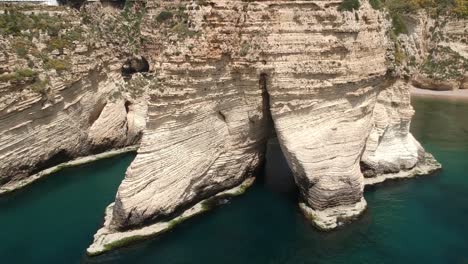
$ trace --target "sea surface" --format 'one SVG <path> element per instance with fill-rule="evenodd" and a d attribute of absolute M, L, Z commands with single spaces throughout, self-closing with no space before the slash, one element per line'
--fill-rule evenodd
<path fill-rule="evenodd" d="M 445 166 L 441 172 L 411 180 L 390 183 L 366 192 L 369 209 L 359 220 L 337 231 L 325 233 L 315 230 L 302 216 L 297 207 L 297 191 L 286 163 L 277 144 L 270 142 L 265 173 L 247 193 L 216 209 L 183 223 L 170 232 L 150 241 L 142 243 L 98 257 L 92 258 L 85 257 L 85 249 L 92 242 L 93 235 L 102 223 L 104 209 L 114 198 L 117 188 L 134 156 L 129 154 L 61 171 L 19 192 L 0 198 L 0 263 L 16 264 L 29 263 L 59 264 L 86 263 L 153 263 L 157 264 L 196 263 L 225 263 L 229 264 L 252 263 L 284 264 L 315 263 L 367 263 L 371 264 L 388 263 L 429 263 L 468 264 L 468 103 L 418 99 L 412 102 L 417 112 L 412 125 L 414 136 Z"/>

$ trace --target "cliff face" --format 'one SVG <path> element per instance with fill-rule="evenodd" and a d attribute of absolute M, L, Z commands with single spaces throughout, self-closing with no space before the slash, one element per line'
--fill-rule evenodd
<path fill-rule="evenodd" d="M 261 167 L 267 141 L 274 129 L 301 194 L 301 210 L 321 229 L 330 230 L 359 215 L 366 207 L 363 192 L 364 185 L 379 182 L 391 177 L 404 177 L 429 172 L 439 166 L 408 132 L 413 111 L 410 105 L 408 82 L 398 79 L 404 72 L 402 65 L 395 67 L 399 48 L 390 39 L 390 23 L 382 11 L 374 10 L 366 0 L 355 11 L 337 11 L 343 1 L 264 1 L 218 0 L 214 1 L 137 1 L 121 10 L 90 3 L 82 7 L 81 19 L 76 11 L 66 10 L 70 20 L 82 29 L 82 36 L 64 44 L 59 41 L 69 35 L 73 28 L 37 37 L 39 44 L 29 47 L 25 57 L 13 49 L 17 41 L 26 39 L 26 32 L 3 34 L 0 42 L 6 49 L 3 59 L 0 105 L 0 159 L 0 184 L 6 190 L 37 170 L 64 159 L 140 142 L 138 153 L 118 191 L 115 203 L 108 208 L 105 226 L 96 236 L 91 253 L 107 250 L 139 228 L 165 222 L 171 219 L 192 215 L 200 209 L 199 202 L 243 185 Z M 139 237 L 147 236 L 153 228 L 147 227 Z M 424 46 L 416 40 L 411 40 L 418 49 Z M 42 51 L 53 57 L 34 56 Z M 57 50 L 45 51 L 48 46 L 58 46 Z M 25 67 L 34 72 L 22 72 Z"/>
<path fill-rule="evenodd" d="M 418 88 L 434 90 L 455 90 L 467 88 L 468 50 L 468 20 L 451 16 L 443 15 L 433 18 L 423 11 L 421 11 L 416 14 L 408 14 L 404 16 L 404 21 L 408 32 L 397 37 L 400 61 L 399 68 L 401 75 L 411 80 L 411 85 Z"/>
<path fill-rule="evenodd" d="M 138 143 L 145 124 L 145 102 L 125 91 L 121 87 L 124 83 L 120 71 L 121 63 L 108 48 L 101 48 L 107 44 L 98 39 L 87 26 L 81 23 L 79 13 L 72 10 L 41 7 L 37 10 L 33 9 L 18 10 L 9 6 L 4 6 L 1 19 L 3 32 L 0 38 L 0 45 L 3 51 L 0 58 L 0 124 L 0 192 L 10 191 L 28 182 L 31 174 L 77 157 Z"/>
<path fill-rule="evenodd" d="M 320 228 L 329 229 L 338 226 L 343 212 L 350 211 L 348 218 L 354 217 L 365 209 L 363 197 L 364 178 L 361 169 L 377 174 L 413 169 L 424 156 L 424 151 L 409 132 L 409 124 L 413 112 L 409 103 L 408 87 L 400 82 L 393 84 L 392 77 L 387 76 L 389 55 L 393 49 L 388 37 L 389 22 L 382 13 L 373 9 L 365 1 L 359 10 L 352 12 L 341 12 L 336 9 L 341 1 L 216 1 L 203 3 L 181 2 L 170 3 L 153 1 L 147 3 L 147 14 L 143 20 L 143 35 L 149 44 L 145 47 L 145 53 L 158 77 L 158 83 L 150 92 L 148 121 L 138 156 L 130 167 L 118 192 L 109 228 L 122 230 L 168 219 L 200 201 L 221 191 L 238 185 L 258 168 L 262 160 L 266 141 L 273 125 L 301 193 L 305 214 L 314 215 L 314 220 Z"/>

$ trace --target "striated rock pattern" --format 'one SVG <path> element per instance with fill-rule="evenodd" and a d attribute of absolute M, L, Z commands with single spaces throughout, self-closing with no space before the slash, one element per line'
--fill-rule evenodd
<path fill-rule="evenodd" d="M 0 76 L 0 193 L 10 191 L 37 177 L 28 177 L 42 170 L 77 157 L 138 143 L 141 137 L 141 132 L 145 126 L 146 104 L 142 97 L 133 96 L 121 87 L 125 83 L 120 72 L 122 61 L 115 58 L 110 49 L 97 47 L 106 45 L 104 41 L 95 40 L 86 25 L 81 25 L 78 13 L 71 10 L 51 11 L 46 7 L 37 7 L 36 14 L 27 11 L 14 13 L 24 19 L 43 19 L 43 23 L 53 26 L 56 21 L 61 21 L 59 33 L 49 33 L 31 28 L 29 32 L 36 39 L 29 43 L 27 36 L 22 33 L 11 35 L 0 35 L 0 46 L 4 47 L 0 60 L 2 64 Z M 62 45 L 65 37 L 58 37 L 73 32 L 82 38 Z M 50 51 L 49 47 L 61 44 L 60 48 Z M 19 52 L 18 43 L 21 43 L 24 54 Z M 57 15 L 67 17 L 61 20 L 56 19 Z"/>
<path fill-rule="evenodd" d="M 421 64 L 431 46 L 425 35 L 430 24 L 425 17 L 415 18 L 409 34 L 399 37 L 396 45 L 389 37 L 390 23 L 384 12 L 373 9 L 366 0 L 357 11 L 337 11 L 342 0 L 282 1 L 265 0 L 167 1 L 134 1 L 120 11 L 109 5 L 86 3 L 82 9 L 82 18 L 66 23 L 67 28 L 58 32 L 32 32 L 38 44 L 26 42 L 29 54 L 13 48 L 24 32 L 18 31 L 14 37 L 0 37 L 0 44 L 6 51 L 0 58 L 0 186 L 6 191 L 33 173 L 74 157 L 139 143 L 138 155 L 127 171 L 113 205 L 108 208 L 104 227 L 99 231 L 89 252 L 97 254 L 135 235 L 145 237 L 169 228 L 172 220 L 203 211 L 202 201 L 227 193 L 239 193 L 261 167 L 268 138 L 275 130 L 300 192 L 300 208 L 319 229 L 330 230 L 359 216 L 367 206 L 363 196 L 364 185 L 430 172 L 440 166 L 408 132 L 413 111 L 410 104 L 409 82 L 398 79 L 416 70 L 406 62 L 393 68 L 399 52 L 418 53 L 414 60 Z M 67 10 L 60 13 L 78 16 L 75 11 Z"/>
<path fill-rule="evenodd" d="M 138 155 L 128 170 L 125 178 L 118 190 L 112 220 L 106 228 L 122 230 L 161 221 L 173 217 L 206 197 L 239 184 L 259 167 L 262 160 L 265 144 L 273 124 L 286 157 L 293 172 L 307 211 L 331 228 L 336 227 L 339 214 L 329 208 L 349 209 L 353 218 L 365 209 L 363 198 L 364 179 L 361 169 L 361 156 L 366 153 L 366 164 L 384 172 L 412 168 L 424 151 L 408 132 L 409 122 L 412 115 L 406 86 L 399 87 L 404 91 L 393 91 L 388 81 L 388 53 L 392 47 L 386 35 L 389 25 L 383 14 L 364 3 L 358 12 L 338 12 L 337 7 L 342 1 L 219 1 L 201 4 L 179 1 L 173 3 L 157 1 L 147 2 L 147 14 L 143 20 L 143 34 L 148 40 L 145 52 L 152 69 L 158 73 L 158 84 L 149 91 L 148 121 Z M 385 108 L 390 93 L 402 96 L 400 108 L 395 110 Z M 389 120 L 399 129 L 386 134 L 382 123 Z M 380 152 L 389 151 L 398 150 L 391 158 Z M 395 142 L 399 143 L 393 148 L 389 146 Z"/>
<path fill-rule="evenodd" d="M 367 141 L 366 147 L 361 161 L 365 170 L 365 177 L 373 177 L 387 173 L 395 173 L 401 170 L 408 170 L 416 166 L 417 164 L 424 155 L 424 150 L 409 131 L 412 116 L 414 115 L 414 111 L 410 103 L 410 95 L 408 85 L 402 80 L 398 80 L 389 87 L 381 92 L 380 91 L 374 111 L 373 119 L 374 126 L 370 135 Z"/>
<path fill-rule="evenodd" d="M 8 189 L 30 174 L 73 158 L 108 149 L 121 147 L 138 143 L 140 126 L 128 127 L 129 119 L 134 123 L 134 119 L 126 111 L 124 101 L 114 101 L 108 96 L 113 92 L 113 87 L 106 78 L 118 77 L 110 74 L 97 84 L 87 83 L 81 81 L 69 87 L 62 87 L 56 90 L 54 101 L 44 105 L 39 96 L 32 97 L 28 100 L 15 102 L 0 110 L 0 161 L 0 180 L 2 184 L 2 189 Z"/>

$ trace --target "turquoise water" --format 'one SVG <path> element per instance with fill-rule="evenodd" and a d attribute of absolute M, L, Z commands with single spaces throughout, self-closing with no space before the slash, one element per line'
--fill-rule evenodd
<path fill-rule="evenodd" d="M 70 169 L 66 169 L 16 193 L 0 198 L 0 263 L 10 264 L 35 263 L 79 263 L 87 244 L 91 242 L 93 234 L 102 225 L 104 208 L 114 200 L 116 190 L 124 175 L 126 168 L 135 156 L 131 154 L 117 157 Z"/>
<path fill-rule="evenodd" d="M 443 263 L 468 264 L 468 104 L 417 99 L 414 103 L 417 113 L 413 122 L 413 133 L 423 144 L 444 166 L 444 170 L 437 174 L 412 180 L 392 183 L 366 192 L 369 209 L 358 221 L 337 231 L 329 233 L 318 232 L 305 221 L 297 208 L 296 191 L 277 145 L 270 145 L 270 161 L 266 171 L 266 176 L 244 195 L 233 200 L 229 204 L 183 223 L 172 231 L 153 240 L 91 259 L 84 256 L 84 250 L 92 240 L 92 236 L 101 223 L 105 206 L 110 202 L 127 166 L 133 157 L 129 155 L 110 160 L 100 161 L 88 166 L 66 170 L 10 197 L 0 199 L 0 263 L 7 263 L 234 263 L 373 263 Z"/>

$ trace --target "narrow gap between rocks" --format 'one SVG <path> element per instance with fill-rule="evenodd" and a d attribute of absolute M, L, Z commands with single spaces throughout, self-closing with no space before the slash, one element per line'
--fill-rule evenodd
<path fill-rule="evenodd" d="M 282 151 L 280 144 L 278 140 L 271 112 L 270 100 L 270 96 L 268 92 L 269 81 L 268 74 L 262 73 L 259 78 L 259 84 L 262 91 L 264 115 L 266 119 L 266 125 L 267 137 L 265 149 L 265 158 L 263 166 L 257 182 L 266 186 L 266 188 L 273 192 L 283 194 L 296 201 L 298 200 L 298 188 L 295 182 L 293 174 Z"/>

